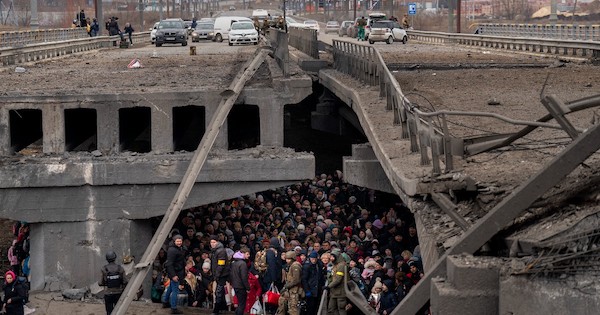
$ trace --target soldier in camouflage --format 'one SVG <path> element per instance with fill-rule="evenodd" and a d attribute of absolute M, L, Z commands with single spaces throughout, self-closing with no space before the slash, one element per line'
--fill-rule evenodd
<path fill-rule="evenodd" d="M 286 274 L 285 284 L 278 304 L 277 315 L 286 315 L 284 314 L 296 315 L 300 314 L 299 304 L 300 300 L 304 298 L 304 291 L 302 287 L 301 275 L 302 267 L 300 263 L 296 259 L 296 253 L 293 251 L 287 251 L 285 256 L 288 267 Z"/>
<path fill-rule="evenodd" d="M 333 314 L 346 315 L 346 305 L 347 305 L 345 289 L 345 281 L 346 263 L 341 257 L 340 253 L 332 251 L 331 256 L 335 265 L 334 266 L 331 273 L 331 277 L 328 286 L 324 288 L 329 291 L 328 310 L 328 314 Z"/>

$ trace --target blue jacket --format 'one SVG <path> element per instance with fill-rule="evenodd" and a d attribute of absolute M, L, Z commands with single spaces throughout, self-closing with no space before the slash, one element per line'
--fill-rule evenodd
<path fill-rule="evenodd" d="M 313 297 L 318 298 L 320 293 L 320 289 L 324 286 L 324 280 L 323 275 L 321 271 L 323 269 L 322 262 L 318 259 L 316 264 L 312 264 L 308 258 L 303 266 L 302 273 L 302 284 L 307 297 Z"/>

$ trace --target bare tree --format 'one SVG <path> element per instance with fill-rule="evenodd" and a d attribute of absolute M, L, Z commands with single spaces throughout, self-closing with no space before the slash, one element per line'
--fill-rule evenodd
<path fill-rule="evenodd" d="M 499 0 L 500 6 L 500 15 L 504 16 L 507 20 L 512 20 L 518 15 L 526 15 L 529 10 L 529 5 L 527 1 L 519 0 Z"/>

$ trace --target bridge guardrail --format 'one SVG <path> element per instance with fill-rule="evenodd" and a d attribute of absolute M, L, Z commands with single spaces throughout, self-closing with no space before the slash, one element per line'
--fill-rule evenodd
<path fill-rule="evenodd" d="M 0 48 L 0 65 L 4 66 L 20 64 L 28 62 L 41 60 L 80 52 L 115 46 L 120 41 L 120 37 L 116 35 L 114 36 L 105 36 L 89 37 L 59 41 L 31 44 L 20 47 L 14 47 Z M 134 43 L 139 43 L 148 41 L 150 32 L 133 33 L 132 39 Z"/>
<path fill-rule="evenodd" d="M 290 45 L 306 54 L 315 59 L 319 59 L 319 52 L 317 36 L 317 31 L 313 29 L 305 29 L 294 27 L 288 28 L 289 40 Z"/>
<path fill-rule="evenodd" d="M 14 31 L 6 31 L 0 32 L 0 47 L 21 47 L 32 44 L 47 42 L 51 42 L 85 38 L 90 36 L 87 33 L 85 28 L 76 28 L 70 29 L 52 29 L 36 30 Z"/>
<path fill-rule="evenodd" d="M 455 44 L 469 46 L 490 48 L 495 49 L 546 54 L 547 55 L 570 57 L 590 59 L 592 62 L 596 63 L 600 61 L 600 42 L 592 41 L 557 39 L 522 37 L 516 37 L 496 36 L 476 34 L 465 34 L 434 32 L 430 32 L 411 30 L 408 35 L 414 40 L 428 43 L 441 44 Z"/>
<path fill-rule="evenodd" d="M 538 38 L 560 39 L 579 40 L 585 40 L 600 41 L 600 25 L 588 25 L 566 24 L 512 24 L 490 23 L 482 23 L 477 25 L 478 34 L 484 35 L 501 36 L 529 37 Z"/>
<path fill-rule="evenodd" d="M 441 174 L 440 159 L 440 153 L 445 152 L 446 170 L 448 171 L 453 169 L 451 150 L 452 140 L 447 130 L 443 132 L 439 130 L 430 122 L 420 118 L 420 112 L 414 108 L 404 94 L 395 78 L 389 70 L 378 50 L 373 47 L 334 39 L 333 44 L 334 66 L 336 70 L 350 75 L 371 86 L 379 85 L 380 97 L 386 97 L 386 108 L 394 112 L 393 124 L 401 126 L 402 139 L 409 139 L 411 144 L 411 152 L 421 152 L 421 165 L 430 165 L 433 160 L 433 174 Z M 431 147 L 431 160 L 428 154 L 428 147 Z"/>

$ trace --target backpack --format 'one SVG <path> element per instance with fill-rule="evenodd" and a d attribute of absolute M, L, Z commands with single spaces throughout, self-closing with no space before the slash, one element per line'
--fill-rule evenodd
<path fill-rule="evenodd" d="M 264 273 L 266 271 L 268 266 L 266 260 L 267 249 L 264 249 L 256 253 L 254 261 L 254 266 L 256 270 L 260 273 Z"/>
<path fill-rule="evenodd" d="M 116 266 L 112 268 L 110 268 L 114 270 L 109 270 L 108 265 L 104 267 L 105 269 L 106 277 L 105 282 L 107 287 L 110 288 L 117 288 L 121 287 L 123 280 L 120 273 L 120 269 L 118 265 L 114 265 Z"/>
<path fill-rule="evenodd" d="M 26 277 L 20 276 L 19 276 L 17 278 L 17 283 L 21 284 L 22 288 L 23 287 L 25 294 L 25 295 L 23 299 L 23 304 L 25 304 L 29 302 L 29 295 L 30 285 Z"/>

